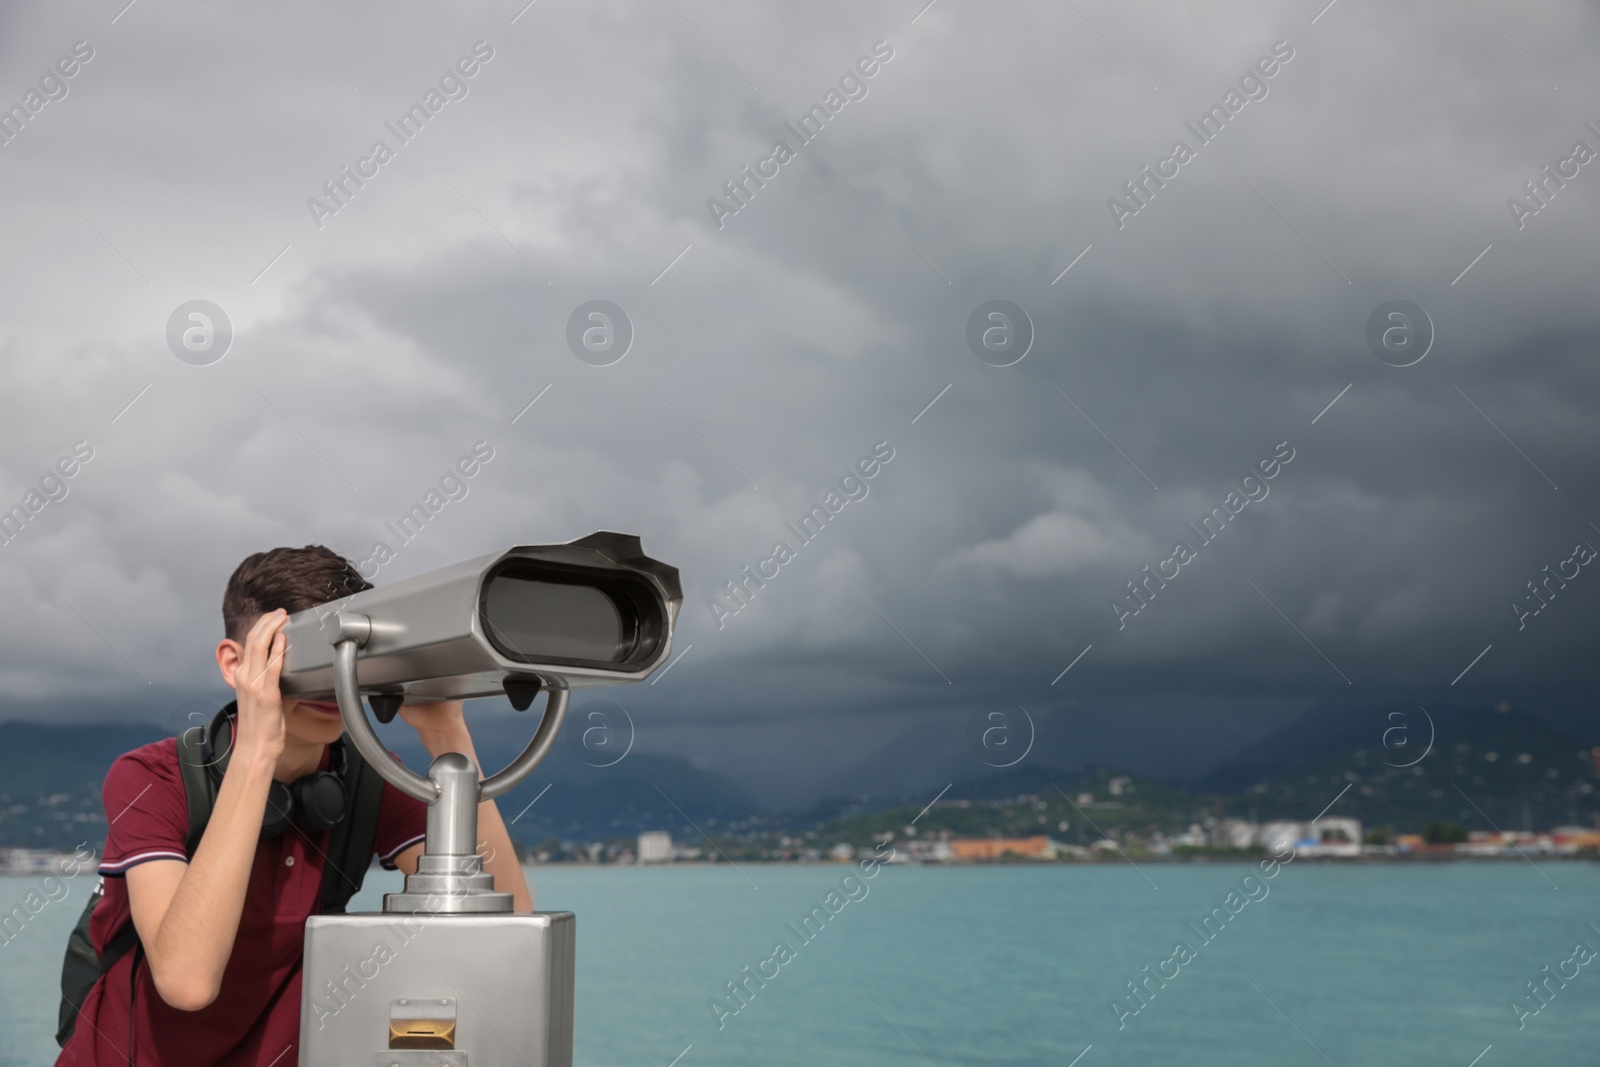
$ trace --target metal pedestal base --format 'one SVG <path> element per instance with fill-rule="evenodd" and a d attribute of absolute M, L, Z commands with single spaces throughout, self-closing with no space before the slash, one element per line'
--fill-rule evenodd
<path fill-rule="evenodd" d="M 575 918 L 570 912 L 517 915 L 430 914 L 426 912 L 315 916 L 307 920 L 299 1062 L 305 1067 L 572 1067 Z"/>
<path fill-rule="evenodd" d="M 512 894 L 494 891 L 493 875 L 483 870 L 480 856 L 431 855 L 426 852 L 418 857 L 417 872 L 406 877 L 403 892 L 384 895 L 383 912 L 390 913 L 434 915 L 439 914 L 507 914 L 513 911 Z"/>

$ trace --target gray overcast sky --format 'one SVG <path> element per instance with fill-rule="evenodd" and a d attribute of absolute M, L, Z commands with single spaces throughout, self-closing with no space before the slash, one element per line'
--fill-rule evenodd
<path fill-rule="evenodd" d="M 213 697 L 221 588 L 239 558 L 270 545 L 321 542 L 358 559 L 389 542 L 380 583 L 508 545 L 627 530 L 684 573 L 683 658 L 660 683 L 611 694 L 638 722 L 640 750 L 679 753 L 785 803 L 874 775 L 985 771 L 960 742 L 974 709 L 1026 707 L 1041 729 L 1036 757 L 1193 776 L 1299 716 L 1391 707 L 1512 704 L 1591 731 L 1599 576 L 1572 559 L 1579 540 L 1597 545 L 1595 306 L 1600 169 L 1573 147 L 1600 149 L 1599 15 L 1581 3 L 1375 4 L 936 4 L 498 3 L 235 6 L 117 0 L 7 6 L 0 14 L 0 104 L 38 107 L 0 152 L 5 284 L 0 293 L 0 488 L 9 509 L 81 440 L 94 454 L 0 551 L 0 717 L 63 721 L 169 717 L 184 699 Z M 1368 348 L 1368 316 L 1392 299 L 1421 305 L 1436 336 L 1420 363 L 1390 367 Z M 968 317 L 995 298 L 1025 309 L 1034 341 L 1020 363 L 991 367 L 968 349 Z M 593 367 L 567 348 L 568 316 L 595 298 L 621 306 L 635 335 L 623 360 Z M 219 362 L 190 366 L 168 349 L 168 317 L 195 298 L 223 308 L 234 336 Z M 494 458 L 404 547 L 386 529 L 480 440 Z M 880 441 L 894 456 L 810 545 L 785 530 Z M 1209 545 L 1188 530 L 1283 442 L 1294 457 Z M 710 598 L 781 539 L 796 556 L 720 629 Z M 1111 601 L 1181 541 L 1196 554 L 1121 630 Z M 721 226 L 706 203 L 747 165 L 772 175 Z M 1120 227 L 1108 202 L 1147 165 L 1171 175 Z M 1570 175 L 1521 226 L 1507 203 L 1547 166 Z M 1547 565 L 1576 575 L 1536 617 L 1515 612 Z M 347 166 L 370 174 L 335 213 L 307 206 Z M 433 88 L 441 105 L 406 144 L 387 129 Z M 841 85 L 834 115 L 808 144 L 787 128 Z M 1205 144 L 1189 128 L 1233 89 L 1236 114 Z M 478 46 L 473 76 L 440 80 Z"/>

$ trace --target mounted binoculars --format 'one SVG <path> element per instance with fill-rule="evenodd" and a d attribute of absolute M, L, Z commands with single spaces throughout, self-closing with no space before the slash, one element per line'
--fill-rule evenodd
<path fill-rule="evenodd" d="M 428 805 L 425 851 L 401 893 L 386 894 L 382 913 L 314 916 L 308 920 L 302 975 L 301 1067 L 511 1067 L 570 1067 L 572 1059 L 575 920 L 571 912 L 513 914 L 511 894 L 496 892 L 476 850 L 477 804 L 506 793 L 527 778 L 549 752 L 565 717 L 571 688 L 640 682 L 666 660 L 682 596 L 677 569 L 645 556 L 637 536 L 600 532 L 567 544 L 514 547 L 295 614 L 289 619 L 280 690 L 298 699 L 336 698 L 350 742 L 390 784 Z M 478 769 L 461 753 L 442 754 L 423 777 L 391 758 L 365 715 L 363 697 L 381 722 L 391 721 L 401 705 L 505 694 L 520 712 L 543 690 L 549 699 L 530 743 L 507 767 L 479 781 Z"/>

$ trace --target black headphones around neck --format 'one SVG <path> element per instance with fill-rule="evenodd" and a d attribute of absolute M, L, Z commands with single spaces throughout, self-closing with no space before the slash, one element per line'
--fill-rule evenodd
<path fill-rule="evenodd" d="M 344 775 L 349 765 L 342 736 L 331 745 L 333 770 L 313 772 L 287 784 L 276 780 L 271 781 L 261 832 L 261 839 L 273 838 L 282 834 L 292 823 L 308 833 L 331 830 L 345 818 L 347 807 Z M 215 786 L 219 788 L 231 754 L 234 719 L 237 713 L 237 702 L 233 701 L 218 712 L 205 732 L 202 749 L 208 771 Z M 219 738 L 221 742 L 221 755 L 217 754 Z"/>

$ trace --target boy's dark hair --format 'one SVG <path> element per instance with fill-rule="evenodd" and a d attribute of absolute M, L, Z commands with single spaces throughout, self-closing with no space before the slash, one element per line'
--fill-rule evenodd
<path fill-rule="evenodd" d="M 350 561 L 321 545 L 309 545 L 302 548 L 281 547 L 248 556 L 234 571 L 227 585 L 223 600 L 223 617 L 226 637 L 241 642 L 260 615 L 282 607 L 292 614 L 372 588 Z"/>

